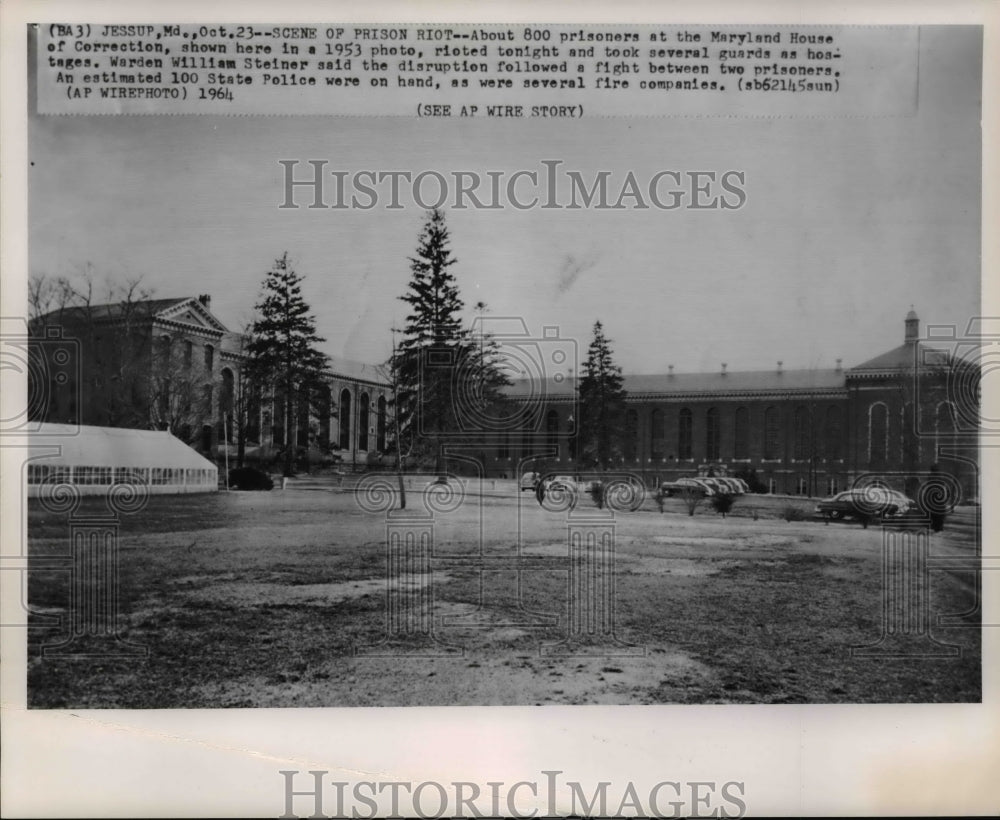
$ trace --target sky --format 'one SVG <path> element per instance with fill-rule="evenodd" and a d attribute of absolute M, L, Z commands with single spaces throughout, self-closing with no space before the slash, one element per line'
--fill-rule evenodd
<path fill-rule="evenodd" d="M 245 324 L 273 259 L 288 251 L 331 354 L 367 362 L 384 361 L 391 349 L 390 327 L 402 325 L 409 264 L 425 214 L 413 204 L 402 210 L 284 210 L 281 159 L 326 159 L 330 169 L 427 171 L 541 169 L 541 160 L 557 159 L 588 178 L 601 169 L 645 179 L 660 170 L 743 170 L 747 202 L 741 210 L 447 210 L 456 275 L 467 310 L 482 299 L 494 317 L 522 316 L 533 335 L 552 325 L 585 350 L 594 320 L 601 319 L 625 373 L 715 370 L 725 361 L 730 370 L 827 367 L 857 364 L 903 342 L 903 318 L 912 305 L 925 323 L 966 325 L 980 310 L 980 113 L 981 33 L 977 28 L 923 29 L 916 115 L 880 118 L 594 118 L 571 121 L 467 121 L 381 117 L 30 116 L 30 270 L 33 275 L 67 276 L 87 266 L 112 279 L 140 276 L 159 298 L 211 294 L 213 312 L 232 330 Z"/>

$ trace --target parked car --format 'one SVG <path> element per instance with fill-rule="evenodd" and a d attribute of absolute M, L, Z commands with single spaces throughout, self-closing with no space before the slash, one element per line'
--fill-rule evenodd
<path fill-rule="evenodd" d="M 575 493 L 579 492 L 579 486 L 573 477 L 565 475 L 557 475 L 546 480 L 546 491 L 548 492 L 553 490 L 570 492 Z"/>
<path fill-rule="evenodd" d="M 524 473 L 521 477 L 519 485 L 520 491 L 535 491 L 537 487 L 538 483 L 541 478 L 541 474 L 537 472 L 533 472 L 529 471 Z"/>
<path fill-rule="evenodd" d="M 663 482 L 661 485 L 661 492 L 668 497 L 672 497 L 680 494 L 686 490 L 691 490 L 699 492 L 707 497 L 715 494 L 715 489 L 702 479 L 694 478 L 680 478 L 673 482 Z"/>
<path fill-rule="evenodd" d="M 884 487 L 872 486 L 864 488 L 855 488 L 844 491 L 819 502 L 816 507 L 816 513 L 830 520 L 849 518 L 863 521 L 878 517 L 893 518 L 905 515 L 915 506 L 913 501 L 901 493 Z"/>

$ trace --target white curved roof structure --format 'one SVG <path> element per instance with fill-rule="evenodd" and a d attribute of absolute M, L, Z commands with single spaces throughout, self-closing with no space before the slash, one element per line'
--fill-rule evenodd
<path fill-rule="evenodd" d="M 61 484 L 71 484 L 79 488 L 82 494 L 102 494 L 113 484 L 144 483 L 151 493 L 212 492 L 218 488 L 218 468 L 169 432 L 45 423 L 29 435 L 28 497 L 44 494 L 46 489 Z"/>

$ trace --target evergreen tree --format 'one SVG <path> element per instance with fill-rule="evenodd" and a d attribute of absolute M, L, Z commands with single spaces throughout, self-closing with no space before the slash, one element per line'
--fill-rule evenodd
<path fill-rule="evenodd" d="M 294 466 L 295 450 L 293 438 L 296 399 L 309 401 L 303 397 L 312 396 L 325 375 L 329 364 L 327 356 L 317 348 L 325 340 L 317 334 L 313 315 L 301 292 L 302 278 L 291 268 L 286 251 L 275 263 L 264 279 L 261 296 L 255 308 L 255 318 L 251 324 L 246 349 L 248 357 L 248 371 L 253 384 L 270 392 L 283 403 L 284 451 L 284 473 L 291 476 Z"/>
<path fill-rule="evenodd" d="M 452 268 L 458 261 L 452 256 L 444 213 L 436 208 L 430 212 L 419 237 L 416 253 L 410 260 L 411 278 L 406 293 L 399 298 L 409 306 L 401 341 L 394 354 L 391 364 L 397 389 L 396 412 L 404 449 L 420 458 L 433 456 L 436 471 L 442 468 L 442 450 L 444 439 L 466 439 L 484 432 L 484 419 L 499 400 L 499 388 L 508 382 L 496 365 L 496 345 L 487 335 L 474 336 L 463 327 L 462 313 L 464 306 Z"/>
<path fill-rule="evenodd" d="M 605 469 L 621 451 L 621 434 L 625 408 L 626 393 L 624 389 L 621 368 L 614 364 L 610 341 L 604 334 L 602 322 L 596 321 L 593 330 L 593 339 L 589 347 L 578 389 L 578 398 L 580 421 L 578 427 L 579 443 L 584 463 Z"/>

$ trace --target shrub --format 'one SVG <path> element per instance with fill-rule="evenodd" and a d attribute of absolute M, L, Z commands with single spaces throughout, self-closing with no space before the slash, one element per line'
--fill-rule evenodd
<path fill-rule="evenodd" d="M 718 493 L 710 498 L 714 510 L 725 517 L 730 511 L 736 499 L 735 495 L 730 493 Z"/>
<path fill-rule="evenodd" d="M 689 516 L 693 516 L 697 508 L 703 503 L 705 496 L 703 491 L 694 487 L 684 487 L 680 492 L 680 496 L 686 507 Z"/>
<path fill-rule="evenodd" d="M 660 513 L 664 513 L 666 494 L 661 488 L 656 494 L 654 498 Z"/>
<path fill-rule="evenodd" d="M 591 497 L 598 509 L 603 509 L 604 503 L 604 487 L 602 482 L 598 481 L 594 481 L 590 483 L 588 491 Z"/>
<path fill-rule="evenodd" d="M 255 468 L 249 467 L 243 467 L 230 470 L 228 482 L 231 490 L 266 491 L 272 490 L 274 485 L 269 475 Z"/>
<path fill-rule="evenodd" d="M 793 505 L 789 505 L 783 508 L 781 517 L 787 522 L 792 522 L 804 520 L 805 517 L 802 510 L 798 507 Z"/>
<path fill-rule="evenodd" d="M 760 480 L 755 469 L 751 468 L 735 471 L 734 476 L 743 480 L 747 483 L 749 492 L 755 494 L 765 494 L 769 491 L 766 483 Z"/>

